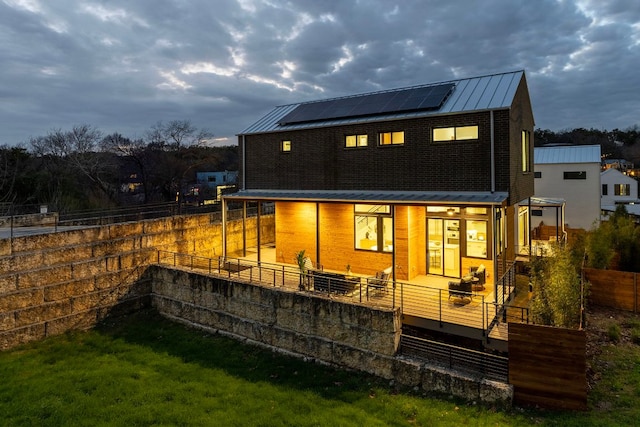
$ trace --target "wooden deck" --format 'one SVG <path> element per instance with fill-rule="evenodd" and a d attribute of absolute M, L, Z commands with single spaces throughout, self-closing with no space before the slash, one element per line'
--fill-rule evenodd
<path fill-rule="evenodd" d="M 319 291 L 314 289 L 312 276 L 304 280 L 305 290 L 300 289 L 301 279 L 298 267 L 292 264 L 275 263 L 275 248 L 266 248 L 261 251 L 261 260 L 258 264 L 256 252 L 237 258 L 207 258 L 186 254 L 168 253 L 159 253 L 158 260 L 160 264 L 175 266 L 231 279 L 236 279 L 264 286 L 278 287 L 283 290 L 293 292 L 308 292 L 320 298 L 328 298 L 351 303 L 390 309 L 397 308 L 401 310 L 403 325 L 411 326 L 481 341 L 485 347 L 507 352 L 508 329 L 506 320 L 496 315 L 496 298 L 493 281 L 488 280 L 484 287 L 463 298 L 449 294 L 448 282 L 455 279 L 440 276 L 428 275 L 415 276 L 411 281 L 389 281 L 386 289 L 382 290 L 368 286 L 367 276 L 350 273 L 349 292 L 345 294 L 335 292 Z M 346 289 L 342 283 L 336 289 Z M 354 278 L 358 284 L 353 284 Z"/>
<path fill-rule="evenodd" d="M 386 290 L 382 291 L 367 286 L 367 276 L 362 275 L 360 285 L 355 291 L 345 295 L 331 295 L 331 298 L 347 300 L 351 302 L 386 308 L 398 307 L 402 310 L 403 324 L 416 326 L 481 340 L 494 341 L 495 347 L 501 349 L 506 346 L 508 334 L 507 323 L 496 321 L 494 301 L 496 301 L 493 281 L 488 279 L 482 290 L 476 290 L 469 296 L 462 298 L 449 295 L 448 284 L 452 278 L 432 275 L 419 275 L 408 281 L 389 282 Z M 277 263 L 275 248 L 267 247 L 261 250 L 260 262 L 297 268 L 293 265 Z M 297 290 L 299 282 L 298 276 L 292 275 L 289 284 L 284 278 L 282 286 Z M 257 263 L 257 254 L 248 252 L 246 257 L 239 258 Z M 487 329 L 492 326 L 487 337 Z M 350 275 L 358 276 L 357 272 Z"/>

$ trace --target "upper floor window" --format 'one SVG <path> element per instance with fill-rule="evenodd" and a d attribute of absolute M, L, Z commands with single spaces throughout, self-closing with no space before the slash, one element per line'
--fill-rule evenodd
<path fill-rule="evenodd" d="M 349 135 L 345 136 L 345 147 L 347 148 L 362 147 L 366 147 L 368 144 L 368 139 L 366 134 L 364 135 Z"/>
<path fill-rule="evenodd" d="M 535 171 L 534 174 L 534 178 L 541 178 L 542 176 L 542 172 L 538 171 Z"/>
<path fill-rule="evenodd" d="M 478 139 L 478 125 L 472 126 L 451 127 L 443 128 L 433 128 L 433 141 L 436 142 L 450 141 L 469 140 L 473 140 Z"/>
<path fill-rule="evenodd" d="M 523 130 L 521 134 L 521 139 L 522 161 L 522 172 L 531 172 L 531 166 L 532 160 L 531 162 L 530 147 L 530 131 Z"/>
<path fill-rule="evenodd" d="M 583 180 L 586 179 L 586 171 L 567 171 L 563 173 L 563 177 L 565 180 L 574 179 L 579 179 Z"/>
<path fill-rule="evenodd" d="M 606 184 L 602 184 L 602 195 L 608 195 L 608 185 Z"/>
<path fill-rule="evenodd" d="M 291 150 L 291 141 L 289 140 L 282 140 L 281 143 L 281 151 L 284 152 L 290 152 Z"/>
<path fill-rule="evenodd" d="M 614 187 L 614 191 L 616 196 L 630 196 L 630 184 L 615 184 Z"/>
<path fill-rule="evenodd" d="M 386 145 L 400 145 L 404 144 L 404 131 L 400 131 L 398 132 L 385 132 L 379 134 L 379 145 L 383 146 Z"/>

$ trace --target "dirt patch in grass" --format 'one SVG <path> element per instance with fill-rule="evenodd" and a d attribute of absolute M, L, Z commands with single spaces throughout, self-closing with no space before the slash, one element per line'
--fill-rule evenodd
<path fill-rule="evenodd" d="M 640 316 L 634 313 L 605 307 L 590 307 L 587 311 L 585 331 L 587 336 L 587 345 L 586 352 L 588 365 L 587 372 L 589 390 L 593 390 L 602 378 L 603 372 L 610 368 L 609 363 L 603 356 L 603 352 L 618 351 L 640 351 Z"/>

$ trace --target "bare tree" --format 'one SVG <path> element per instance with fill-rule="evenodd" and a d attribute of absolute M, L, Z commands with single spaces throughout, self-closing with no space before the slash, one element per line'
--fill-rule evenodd
<path fill-rule="evenodd" d="M 207 130 L 200 130 L 193 126 L 189 120 L 172 120 L 165 124 L 161 120 L 152 126 L 146 134 L 148 144 L 161 149 L 179 149 L 185 146 L 197 145 L 201 145 L 208 139 L 212 138 L 213 134 Z"/>
<path fill-rule="evenodd" d="M 116 188 L 108 177 L 112 174 L 114 166 L 110 156 L 98 151 L 98 144 L 102 137 L 102 133 L 91 125 L 76 125 L 70 131 L 54 130 L 45 136 L 37 137 L 30 140 L 32 151 L 36 156 L 47 160 L 42 163 L 49 171 L 50 176 L 58 184 L 53 196 L 58 203 L 62 198 L 62 178 L 73 172 L 78 172 L 87 179 L 90 184 L 111 201 L 115 201 Z M 84 182 L 80 185 L 87 187 Z"/>

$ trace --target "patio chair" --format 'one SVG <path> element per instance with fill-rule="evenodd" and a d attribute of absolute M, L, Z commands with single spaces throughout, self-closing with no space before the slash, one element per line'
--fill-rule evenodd
<path fill-rule="evenodd" d="M 391 275 L 392 267 L 388 267 L 388 268 L 382 271 L 376 273 L 374 277 L 367 278 L 367 295 L 368 297 L 370 287 L 376 294 L 383 293 L 387 293 L 388 291 L 387 287 L 390 276 Z"/>

